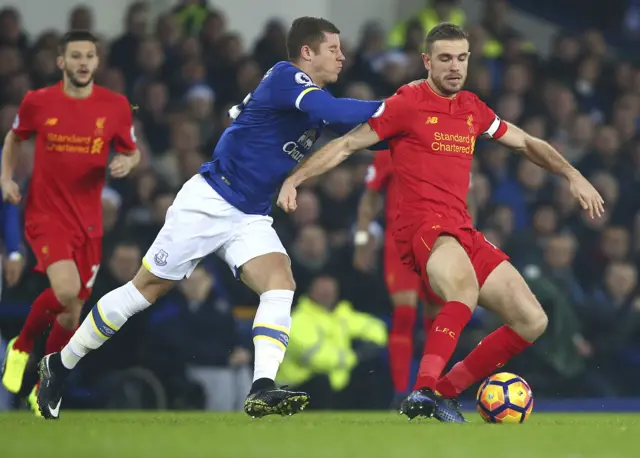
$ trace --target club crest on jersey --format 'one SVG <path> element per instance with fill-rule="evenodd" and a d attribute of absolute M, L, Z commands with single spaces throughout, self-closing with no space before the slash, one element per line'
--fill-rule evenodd
<path fill-rule="evenodd" d="M 104 128 L 106 120 L 106 118 L 105 117 L 101 117 L 96 119 L 96 129 L 94 135 L 95 136 L 103 136 L 104 134 Z"/>
<path fill-rule="evenodd" d="M 473 115 L 469 115 L 466 122 L 469 128 L 469 131 L 471 135 L 475 135 L 476 133 L 473 123 Z"/>
<path fill-rule="evenodd" d="M 166 266 L 167 264 L 168 253 L 164 250 L 160 250 L 155 254 L 154 258 L 154 262 L 159 266 Z"/>

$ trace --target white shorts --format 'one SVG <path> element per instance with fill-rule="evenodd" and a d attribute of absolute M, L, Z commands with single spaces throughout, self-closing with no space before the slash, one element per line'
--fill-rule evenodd
<path fill-rule="evenodd" d="M 225 261 L 236 275 L 240 267 L 252 259 L 270 253 L 282 253 L 286 255 L 286 251 L 272 226 L 273 220 L 270 216 L 245 214 L 227 202 L 198 174 L 184 184 L 167 212 L 164 225 L 143 260 L 143 264 L 151 273 L 160 278 L 177 281 L 190 276 L 202 258 L 214 252 Z"/>

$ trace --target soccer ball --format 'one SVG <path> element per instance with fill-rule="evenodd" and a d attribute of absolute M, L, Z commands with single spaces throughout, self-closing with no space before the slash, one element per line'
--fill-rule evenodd
<path fill-rule="evenodd" d="M 531 414 L 533 407 L 533 395 L 530 387 L 524 379 L 512 373 L 503 372 L 488 377 L 481 385 L 477 394 L 477 407 L 478 411 L 484 420 L 489 423 L 523 423 Z"/>

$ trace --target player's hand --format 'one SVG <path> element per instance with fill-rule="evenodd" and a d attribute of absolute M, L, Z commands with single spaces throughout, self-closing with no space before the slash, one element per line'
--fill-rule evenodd
<path fill-rule="evenodd" d="M 283 210 L 287 213 L 293 212 L 297 208 L 297 204 L 296 200 L 297 194 L 296 188 L 289 182 L 286 179 L 280 190 L 277 201 L 277 205 Z"/>
<path fill-rule="evenodd" d="M 20 193 L 20 189 L 18 185 L 15 181 L 8 179 L 1 179 L 1 185 L 3 200 L 9 202 L 13 204 L 19 204 L 22 197 Z"/>
<path fill-rule="evenodd" d="M 582 208 L 587 211 L 592 219 L 596 216 L 601 217 L 604 212 L 604 201 L 601 196 L 591 183 L 579 172 L 575 171 L 568 178 L 572 195 L 578 200 Z"/>
<path fill-rule="evenodd" d="M 134 162 L 132 158 L 128 156 L 122 155 L 117 155 L 112 161 L 109 166 L 110 173 L 113 178 L 121 178 L 126 176 L 130 173 L 134 166 Z"/>
<path fill-rule="evenodd" d="M 372 249 L 368 245 L 363 246 L 359 246 L 355 248 L 354 258 L 353 262 L 355 269 L 363 273 L 371 272 L 374 264 L 374 253 Z"/>
<path fill-rule="evenodd" d="M 24 270 L 25 264 L 25 258 L 21 256 L 16 259 L 6 259 L 4 266 L 5 279 L 8 286 L 11 287 L 15 286 L 19 281 L 21 277 Z"/>
<path fill-rule="evenodd" d="M 251 359 L 251 353 L 244 348 L 240 347 L 236 347 L 232 352 L 229 358 L 229 366 L 236 367 L 246 365 L 250 363 Z"/>

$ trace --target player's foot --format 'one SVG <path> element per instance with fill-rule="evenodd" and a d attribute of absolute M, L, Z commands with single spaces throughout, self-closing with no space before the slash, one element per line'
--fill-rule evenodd
<path fill-rule="evenodd" d="M 70 371 L 63 366 L 61 360 L 59 353 L 54 353 L 44 357 L 40 363 L 39 368 L 40 384 L 37 396 L 37 402 L 39 410 L 45 419 L 58 419 L 62 398 L 62 391 L 66 377 Z"/>
<path fill-rule="evenodd" d="M 433 417 L 442 422 L 455 423 L 464 423 L 468 422 L 461 413 L 459 403 L 457 398 L 444 398 L 437 395 L 436 402 L 436 406 Z"/>
<path fill-rule="evenodd" d="M 244 410 L 247 414 L 253 418 L 258 418 L 274 414 L 285 416 L 286 415 L 292 415 L 301 411 L 309 404 L 310 396 L 306 393 L 287 390 L 286 387 L 277 388 L 273 385 L 270 387 L 254 390 L 248 395 L 245 401 Z"/>
<path fill-rule="evenodd" d="M 31 411 L 34 412 L 37 417 L 42 417 L 42 415 L 39 408 L 38 407 L 37 401 L 37 397 L 38 385 L 34 386 L 27 398 L 27 403 Z"/>
<path fill-rule="evenodd" d="M 19 392 L 22 386 L 24 373 L 29 359 L 29 353 L 14 348 L 17 337 L 9 342 L 6 350 L 4 363 L 2 369 L 2 382 L 8 392 L 15 394 Z"/>
<path fill-rule="evenodd" d="M 410 420 L 419 416 L 427 418 L 433 417 L 436 409 L 437 396 L 431 389 L 423 388 L 414 391 L 402 401 L 400 408 L 400 414 L 406 415 Z"/>

